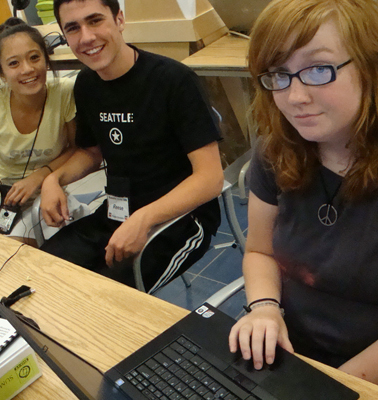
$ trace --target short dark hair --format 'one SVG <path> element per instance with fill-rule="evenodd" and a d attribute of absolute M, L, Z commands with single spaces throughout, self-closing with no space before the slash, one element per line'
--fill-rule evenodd
<path fill-rule="evenodd" d="M 87 0 L 54 0 L 54 13 L 56 20 L 61 28 L 62 28 L 61 23 L 59 12 L 61 5 L 65 3 L 69 3 L 73 1 L 79 1 L 83 2 Z M 102 4 L 106 7 L 109 7 L 111 11 L 114 18 L 118 15 L 120 8 L 118 0 L 100 0 Z"/>
<path fill-rule="evenodd" d="M 40 48 L 45 57 L 46 63 L 53 72 L 53 68 L 49 56 L 46 44 L 44 39 L 40 32 L 35 28 L 27 24 L 22 20 L 16 17 L 12 17 L 7 19 L 4 23 L 0 25 L 0 56 L 2 50 L 3 40 L 8 37 L 9 37 L 18 33 L 26 33 Z M 3 75 L 3 69 L 0 62 L 0 75 Z"/>

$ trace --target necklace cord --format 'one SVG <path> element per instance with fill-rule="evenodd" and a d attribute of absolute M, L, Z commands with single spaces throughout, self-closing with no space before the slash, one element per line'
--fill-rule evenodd
<path fill-rule="evenodd" d="M 322 172 L 323 171 L 320 171 L 321 183 L 327 198 L 327 204 L 332 206 L 333 205 L 333 201 L 338 194 L 342 184 L 342 180 L 341 180 L 336 189 L 333 195 L 331 196 L 327 188 L 327 186 L 325 182 L 324 176 Z"/>
<path fill-rule="evenodd" d="M 44 100 L 43 106 L 41 111 L 39 119 L 35 136 L 33 141 L 32 146 L 29 153 L 28 159 L 23 172 L 21 180 L 22 179 L 24 179 L 27 169 L 29 165 L 36 141 L 38 134 L 39 130 L 42 120 L 44 114 L 46 101 L 47 97 L 47 91 L 46 89 L 46 94 Z"/>
<path fill-rule="evenodd" d="M 330 194 L 327 187 L 324 176 L 320 169 L 320 174 L 321 182 L 322 186 L 327 198 L 327 202 L 319 207 L 318 212 L 318 218 L 321 223 L 326 226 L 331 226 L 335 224 L 338 218 L 338 213 L 336 209 L 333 205 L 333 201 L 339 192 L 343 181 L 341 180 L 337 187 L 332 196 Z"/>

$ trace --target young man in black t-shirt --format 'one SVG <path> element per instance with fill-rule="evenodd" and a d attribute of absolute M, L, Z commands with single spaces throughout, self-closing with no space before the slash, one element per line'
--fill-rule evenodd
<path fill-rule="evenodd" d="M 132 285 L 132 270 L 126 266 L 109 269 L 116 262 L 133 258 L 143 247 L 152 228 L 183 214 L 189 214 L 177 223 L 157 241 L 157 248 L 146 255 L 144 274 L 147 288 L 155 290 L 186 269 L 203 255 L 219 225 L 219 206 L 216 198 L 222 189 L 223 177 L 217 142 L 219 134 L 208 105 L 203 96 L 195 74 L 185 66 L 173 60 L 136 49 L 123 42 L 124 17 L 116 0 L 56 0 L 54 4 L 57 20 L 74 54 L 88 67 L 79 74 L 75 87 L 75 98 L 77 106 L 77 144 L 79 148 L 67 163 L 46 178 L 42 191 L 42 212 L 47 223 L 56 227 L 69 218 L 65 195 L 60 187 L 83 177 L 96 170 L 104 158 L 107 164 L 107 188 L 108 198 L 96 213 L 64 228 L 41 248 L 45 251 Z"/>

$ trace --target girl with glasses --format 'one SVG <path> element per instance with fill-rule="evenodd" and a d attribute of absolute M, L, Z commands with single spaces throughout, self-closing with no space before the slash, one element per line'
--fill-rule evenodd
<path fill-rule="evenodd" d="M 378 384 L 378 326 L 376 322 L 378 314 L 378 4 L 373 0 L 273 0 L 260 15 L 251 32 L 249 66 L 255 88 L 252 111 L 259 136 L 248 174 L 250 192 L 249 201 L 249 228 L 243 270 L 248 301 L 247 314 L 238 321 L 230 333 L 230 348 L 234 353 L 239 345 L 245 359 L 253 358 L 255 368 L 260 369 L 264 363 L 273 364 L 276 344 L 291 352 L 295 351 Z"/>

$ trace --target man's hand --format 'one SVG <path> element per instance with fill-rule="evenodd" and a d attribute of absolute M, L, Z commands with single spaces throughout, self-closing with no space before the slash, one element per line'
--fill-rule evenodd
<path fill-rule="evenodd" d="M 45 169 L 40 169 L 27 177 L 13 184 L 6 197 L 5 198 L 5 204 L 9 206 L 13 206 L 17 204 L 24 205 L 30 197 L 35 194 L 42 184 L 48 171 L 48 169 L 46 174 Z"/>
<path fill-rule="evenodd" d="M 129 219 L 125 220 L 115 231 L 111 237 L 105 249 L 106 253 L 105 257 L 106 263 L 109 267 L 113 267 L 113 261 L 115 260 L 119 262 L 126 258 L 133 257 L 137 255 L 143 248 L 148 239 L 148 234 L 151 228 L 145 221 L 146 219 L 143 213 L 143 209 L 140 209 L 131 215 Z"/>
<path fill-rule="evenodd" d="M 55 227 L 58 227 L 62 225 L 62 223 L 70 218 L 67 204 L 67 200 L 66 196 L 57 179 L 52 173 L 45 180 L 42 186 L 41 195 L 41 208 L 43 217 L 47 225 Z"/>

